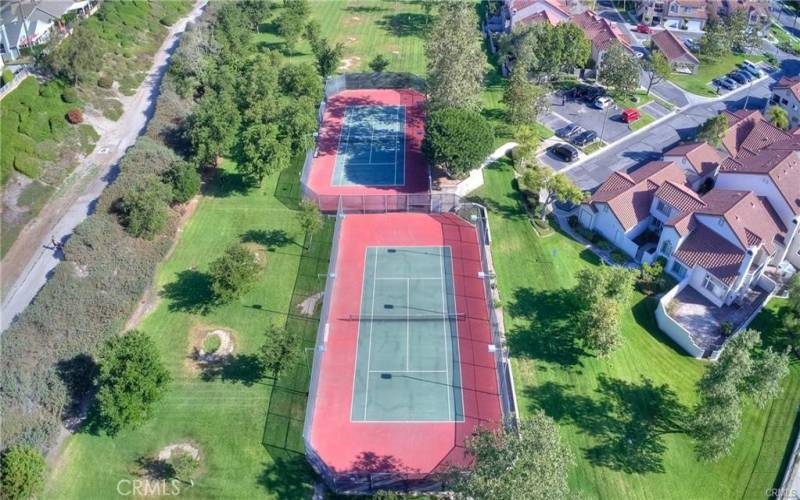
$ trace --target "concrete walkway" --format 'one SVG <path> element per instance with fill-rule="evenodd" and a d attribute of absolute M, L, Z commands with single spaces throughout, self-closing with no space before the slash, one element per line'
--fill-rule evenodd
<path fill-rule="evenodd" d="M 92 213 L 95 202 L 105 188 L 116 176 L 117 164 L 127 150 L 144 131 L 147 123 L 153 115 L 161 81 L 169 66 L 169 60 L 189 22 L 194 21 L 202 12 L 208 0 L 198 0 L 190 13 L 172 26 L 164 42 L 154 56 L 151 68 L 135 95 L 131 97 L 122 117 L 101 135 L 92 153 L 84 159 L 71 176 L 73 189 L 58 199 L 52 201 L 42 211 L 39 218 L 26 228 L 2 261 L 4 273 L 4 293 L 0 307 L 0 331 L 4 331 L 28 305 L 47 281 L 49 274 L 63 257 L 60 251 L 52 249 L 51 238 L 64 243 L 69 238 L 75 227 Z"/>

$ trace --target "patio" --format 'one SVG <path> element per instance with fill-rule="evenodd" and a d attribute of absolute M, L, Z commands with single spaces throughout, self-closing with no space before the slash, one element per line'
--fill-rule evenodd
<path fill-rule="evenodd" d="M 669 305 L 669 315 L 688 331 L 696 345 L 704 350 L 704 357 L 708 356 L 724 344 L 725 338 L 720 329 L 721 324 L 727 321 L 732 322 L 734 332 L 757 310 L 766 299 L 769 293 L 761 288 L 749 289 L 741 303 L 717 307 L 689 285 L 679 292 Z"/>

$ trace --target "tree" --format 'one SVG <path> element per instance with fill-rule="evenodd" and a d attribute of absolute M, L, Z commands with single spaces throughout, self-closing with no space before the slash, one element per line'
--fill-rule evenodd
<path fill-rule="evenodd" d="M 776 127 L 784 130 L 788 130 L 789 126 L 789 119 L 786 110 L 779 106 L 771 106 L 767 111 L 767 117 L 770 123 Z"/>
<path fill-rule="evenodd" d="M 204 95 L 189 118 L 187 135 L 198 161 L 202 164 L 218 165 L 222 155 L 226 154 L 236 141 L 241 120 L 240 112 L 230 93 L 226 92 L 219 93 L 211 92 Z"/>
<path fill-rule="evenodd" d="M 535 161 L 537 151 L 541 142 L 540 138 L 535 129 L 529 125 L 523 125 L 518 127 L 514 134 L 514 141 L 518 144 L 512 149 L 512 153 L 516 168 L 521 172 L 528 166 Z"/>
<path fill-rule="evenodd" d="M 189 483 L 192 477 L 199 467 L 199 462 L 189 451 L 183 450 L 173 451 L 166 463 L 169 469 L 169 476 L 178 480 Z"/>
<path fill-rule="evenodd" d="M 243 12 L 243 17 L 251 22 L 251 28 L 256 32 L 260 32 L 260 25 L 269 15 L 271 2 L 268 0 L 244 0 L 240 3 L 240 7 Z"/>
<path fill-rule="evenodd" d="M 242 148 L 245 161 L 237 163 L 237 170 L 244 175 L 245 179 L 255 185 L 260 185 L 265 177 L 275 172 L 283 170 L 288 167 L 291 159 L 290 145 L 279 137 L 279 127 L 275 124 L 256 123 L 248 127 L 242 135 Z"/>
<path fill-rule="evenodd" d="M 736 9 L 724 17 L 723 25 L 727 40 L 728 47 L 734 51 L 743 52 L 745 49 L 749 40 L 747 33 L 750 30 L 747 18 L 747 14 L 745 9 Z"/>
<path fill-rule="evenodd" d="M 171 167 L 164 175 L 164 182 L 172 186 L 172 201 L 176 203 L 183 203 L 188 201 L 198 193 L 201 185 L 201 177 L 196 167 L 191 163 L 184 161 L 177 161 L 172 163 Z"/>
<path fill-rule="evenodd" d="M 328 43 L 327 39 L 322 38 L 312 49 L 315 56 L 318 70 L 322 77 L 328 77 L 335 71 L 339 64 L 344 50 L 344 45 L 340 42 L 333 46 Z"/>
<path fill-rule="evenodd" d="M 591 303 L 591 304 L 583 316 L 579 328 L 581 340 L 586 347 L 595 351 L 602 357 L 607 356 L 622 344 L 619 318 L 621 311 L 618 302 L 608 297 L 601 297 Z"/>
<path fill-rule="evenodd" d="M 544 87 L 529 82 L 526 73 L 515 68 L 504 91 L 502 102 L 506 104 L 508 120 L 513 124 L 535 123 L 539 115 L 550 109 L 549 91 Z"/>
<path fill-rule="evenodd" d="M 494 139 L 494 134 L 491 124 L 482 116 L 476 112 L 460 108 L 442 108 L 430 112 L 428 116 L 423 144 L 423 150 L 432 164 L 442 168 L 455 178 L 461 178 L 467 175 L 470 170 L 478 167 L 481 163 L 492 150 Z"/>
<path fill-rule="evenodd" d="M 283 67 L 280 72 L 280 83 L 282 92 L 287 95 L 293 97 L 308 97 L 317 100 L 322 96 L 323 88 L 323 83 L 317 71 L 311 64 L 305 63 L 299 64 L 290 64 Z"/>
<path fill-rule="evenodd" d="M 439 3 L 439 13 L 432 26 L 425 45 L 427 60 L 427 78 L 430 106 L 435 107 L 461 107 L 473 110 L 479 110 L 486 64 L 486 57 L 483 51 L 478 18 L 472 5 L 456 1 Z"/>
<path fill-rule="evenodd" d="M 723 137 L 728 128 L 728 122 L 724 115 L 718 114 L 708 119 L 698 128 L 697 139 L 708 143 L 714 146 L 720 146 Z"/>
<path fill-rule="evenodd" d="M 305 229 L 310 238 L 309 241 L 309 246 L 314 234 L 320 230 L 324 222 L 318 206 L 315 202 L 304 200 L 299 204 L 299 209 L 296 213 L 297 220 L 300 226 Z"/>
<path fill-rule="evenodd" d="M 706 461 L 715 461 L 729 453 L 741 427 L 741 398 L 748 397 L 761 407 L 778 394 L 781 381 L 788 372 L 788 353 L 775 353 L 771 348 L 761 349 L 760 334 L 754 330 L 745 330 L 729 341 L 718 360 L 709 365 L 698 384 L 699 402 L 695 408 L 693 424 L 690 432 L 695 442 L 695 450 L 699 459 Z"/>
<path fill-rule="evenodd" d="M 3 454 L 0 463 L 0 483 L 2 487 L 2 498 L 13 500 L 24 500 L 36 497 L 40 492 L 44 483 L 44 475 L 46 466 L 44 458 L 38 450 L 27 446 L 16 445 L 6 450 Z"/>
<path fill-rule="evenodd" d="M 384 71 L 388 67 L 390 63 L 388 59 L 382 54 L 378 54 L 370 61 L 369 66 L 374 72 L 380 73 Z"/>
<path fill-rule="evenodd" d="M 105 55 L 103 51 L 104 45 L 95 31 L 79 27 L 73 34 L 59 45 L 51 48 L 49 55 L 44 58 L 45 65 L 55 74 L 77 85 L 79 81 L 92 81 L 96 72 L 101 68 Z"/>
<path fill-rule="evenodd" d="M 541 204 L 541 219 L 545 220 L 548 208 L 552 203 L 557 201 L 563 203 L 567 202 L 576 204 L 583 200 L 584 194 L 565 174 L 554 172 L 552 168 L 546 165 L 536 164 L 525 170 L 519 183 L 529 191 L 535 194 L 542 192 L 546 192 L 546 197 Z"/>
<path fill-rule="evenodd" d="M 248 290 L 255 281 L 259 270 L 259 266 L 253 254 L 244 246 L 236 244 L 229 247 L 224 254 L 210 264 L 209 271 L 212 290 L 219 303 L 227 303 L 239 297 Z"/>
<path fill-rule="evenodd" d="M 512 500 L 522 498 L 536 500 L 565 499 L 569 497 L 568 475 L 574 460 L 571 450 L 561 442 L 558 428 L 554 421 L 541 411 L 535 411 L 527 418 L 520 421 L 518 432 L 501 428 L 493 431 L 481 429 L 467 440 L 467 453 L 475 458 L 472 471 L 463 471 L 456 476 L 454 489 L 459 499 L 479 499 Z"/>
<path fill-rule="evenodd" d="M 316 47 L 322 38 L 321 33 L 321 26 L 319 22 L 313 19 L 309 20 L 305 27 L 304 35 L 309 44 L 312 48 Z"/>
<path fill-rule="evenodd" d="M 101 349 L 98 358 L 99 372 L 97 383 L 99 389 L 96 398 L 101 425 L 111 436 L 125 428 L 134 428 L 149 419 L 152 415 L 153 407 L 164 395 L 171 378 L 169 373 L 162 363 L 157 347 L 150 337 L 144 333 L 136 330 L 132 330 L 121 336 L 116 336 L 107 341 Z"/>
<path fill-rule="evenodd" d="M 307 19 L 310 13 L 310 8 L 306 0 L 287 0 L 283 11 L 278 17 L 276 21 L 276 26 L 278 34 L 284 38 L 285 50 L 287 54 L 293 53 L 297 44 L 304 33 Z"/>
<path fill-rule="evenodd" d="M 648 78 L 647 95 L 650 94 L 652 86 L 657 84 L 669 78 L 671 74 L 672 70 L 671 64 L 663 54 L 659 51 L 653 51 L 649 57 L 643 64 L 643 68 Z"/>
<path fill-rule="evenodd" d="M 800 352 L 800 274 L 795 274 L 788 283 L 788 290 L 787 307 L 782 319 L 782 326 L 790 348 L 794 351 L 796 355 Z"/>
<path fill-rule="evenodd" d="M 147 177 L 138 185 L 133 187 L 123 195 L 120 205 L 123 216 L 123 222 L 128 232 L 134 236 L 151 239 L 162 230 L 168 218 L 167 202 L 172 199 L 172 191 L 170 187 L 156 178 Z"/>
<path fill-rule="evenodd" d="M 260 353 L 261 363 L 267 373 L 276 378 L 299 360 L 303 352 L 303 347 L 302 336 L 293 334 L 287 330 L 273 325 L 267 329 L 265 342 L 262 346 Z"/>
<path fill-rule="evenodd" d="M 605 85 L 612 88 L 620 94 L 632 95 L 639 85 L 640 73 L 640 66 L 636 58 L 632 55 L 618 42 L 614 42 L 603 56 L 599 71 L 599 80 Z"/>
<path fill-rule="evenodd" d="M 718 58 L 730 52 L 730 45 L 727 44 L 729 40 L 723 24 L 715 17 L 710 17 L 706 23 L 704 30 L 704 34 L 698 43 L 701 57 L 707 60 Z"/>
<path fill-rule="evenodd" d="M 289 100 L 284 106 L 280 114 L 279 125 L 281 132 L 281 136 L 287 140 L 290 144 L 293 152 L 305 151 L 314 145 L 314 135 L 318 127 L 315 101 L 309 97 L 302 97 Z"/>

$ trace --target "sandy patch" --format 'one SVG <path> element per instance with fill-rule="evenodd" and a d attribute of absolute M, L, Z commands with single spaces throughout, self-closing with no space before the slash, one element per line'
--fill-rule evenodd
<path fill-rule="evenodd" d="M 322 297 L 324 292 L 318 292 L 304 299 L 301 303 L 297 305 L 300 313 L 306 316 L 313 316 L 317 304 Z"/>
<path fill-rule="evenodd" d="M 258 265 L 262 268 L 266 262 L 266 254 L 265 250 L 263 246 L 253 242 L 247 242 L 242 245 L 247 248 L 254 256 Z"/>
<path fill-rule="evenodd" d="M 336 70 L 342 71 L 346 71 L 352 69 L 353 69 L 359 65 L 361 60 L 360 56 L 352 56 L 354 57 L 343 58 L 341 64 Z"/>
<path fill-rule="evenodd" d="M 213 365 L 223 364 L 227 362 L 235 351 L 236 346 L 235 335 L 232 331 L 220 327 L 198 324 L 191 328 L 189 332 L 189 337 L 190 347 L 186 362 L 187 369 L 191 372 L 196 373 Z M 204 347 L 206 341 L 215 336 L 219 341 L 219 345 L 217 349 L 212 352 L 205 352 Z"/>
<path fill-rule="evenodd" d="M 194 460 L 198 460 L 200 455 L 198 448 L 189 443 L 178 443 L 169 445 L 159 451 L 157 458 L 161 461 L 167 461 L 177 452 L 184 452 L 189 454 Z"/>

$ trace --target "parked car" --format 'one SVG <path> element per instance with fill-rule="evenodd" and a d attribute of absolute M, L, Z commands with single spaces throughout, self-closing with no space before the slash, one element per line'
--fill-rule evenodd
<path fill-rule="evenodd" d="M 641 23 L 637 25 L 636 31 L 643 34 L 651 34 L 652 32 L 652 28 L 645 24 Z"/>
<path fill-rule="evenodd" d="M 752 67 L 742 64 L 740 70 L 740 72 L 745 72 L 751 75 L 755 78 L 759 78 L 763 76 L 763 72 L 760 68 Z"/>
<path fill-rule="evenodd" d="M 621 120 L 626 123 L 631 123 L 637 120 L 642 116 L 639 110 L 635 108 L 628 108 L 623 111 L 620 116 Z"/>
<path fill-rule="evenodd" d="M 613 98 L 606 96 L 600 96 L 593 101 L 593 105 L 595 108 L 603 110 L 613 105 L 614 103 Z"/>
<path fill-rule="evenodd" d="M 586 102 L 591 103 L 598 97 L 605 95 L 606 91 L 605 88 L 598 86 L 593 86 L 584 84 L 580 84 L 573 89 L 572 97 L 582 99 Z"/>
<path fill-rule="evenodd" d="M 728 74 L 729 78 L 735 81 L 739 84 L 742 85 L 748 82 L 748 80 L 744 75 L 739 72 L 732 72 Z"/>
<path fill-rule="evenodd" d="M 564 127 L 563 127 L 556 132 L 557 136 L 563 139 L 567 139 L 572 136 L 576 135 L 585 131 L 586 130 L 576 124 L 572 123 Z"/>
<path fill-rule="evenodd" d="M 697 42 L 690 38 L 689 38 L 684 41 L 684 45 L 689 49 L 694 52 L 699 50 L 699 46 Z"/>
<path fill-rule="evenodd" d="M 760 75 L 762 73 L 760 67 L 755 64 L 752 62 L 748 60 L 743 60 L 740 65 L 740 66 L 757 71 Z"/>
<path fill-rule="evenodd" d="M 566 162 L 572 162 L 578 158 L 579 154 L 576 148 L 568 144 L 559 143 L 554 145 L 549 148 L 549 150 L 553 155 Z"/>
<path fill-rule="evenodd" d="M 588 130 L 576 136 L 572 139 L 572 143 L 577 146 L 582 147 L 592 142 L 598 138 L 596 131 Z"/>
<path fill-rule="evenodd" d="M 726 76 L 727 77 L 722 77 L 717 80 L 719 86 L 724 88 L 728 90 L 732 90 L 737 89 L 739 85 L 736 81 Z"/>

